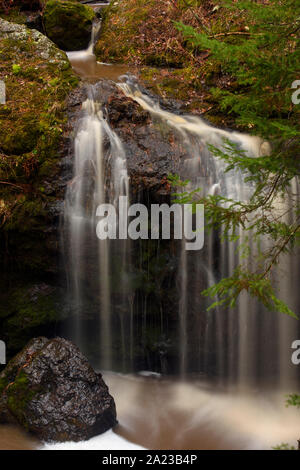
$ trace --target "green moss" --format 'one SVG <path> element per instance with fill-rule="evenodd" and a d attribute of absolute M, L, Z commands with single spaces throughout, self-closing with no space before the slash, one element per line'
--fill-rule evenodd
<path fill-rule="evenodd" d="M 1 17 L 7 21 L 9 21 L 13 22 L 17 24 L 25 24 L 26 20 L 26 16 L 25 13 L 20 11 L 20 8 L 16 7 L 8 9 L 10 10 L 5 12 L 3 8 L 2 10 L 0 5 L 0 17 Z"/>
<path fill-rule="evenodd" d="M 21 117 L 11 114 L 10 119 L 14 121 L 15 124 L 8 134 L 5 120 L 0 120 L 0 136 L 1 148 L 4 153 L 10 155 L 19 155 L 31 151 L 36 145 L 39 133 L 38 127 L 37 118 L 30 113 L 24 113 Z"/>
<path fill-rule="evenodd" d="M 53 177 L 57 172 L 57 162 L 52 160 L 46 160 L 40 167 L 39 172 L 39 176 L 42 177 Z"/>
<path fill-rule="evenodd" d="M 156 1 L 130 0 L 122 0 L 112 3 L 105 11 L 103 19 L 101 35 L 95 49 L 97 57 L 103 61 L 133 63 L 159 67 L 166 66 L 176 68 L 187 67 L 191 60 L 191 51 L 185 50 L 180 33 L 176 29 L 174 23 L 179 21 L 195 23 L 195 16 L 189 12 L 190 8 L 186 6 L 185 2 L 171 2 L 167 0 Z"/>
<path fill-rule="evenodd" d="M 47 293 L 34 293 L 31 286 L 23 287 L 10 290 L 7 296 L 5 305 L 1 305 L 0 310 L 0 318 L 6 318 L 6 326 L 10 331 L 21 326 L 23 330 L 40 326 L 46 323 L 54 322 L 57 318 L 57 300 L 55 291 Z"/>
<path fill-rule="evenodd" d="M 6 182 L 0 185 L 0 218 L 3 229 L 7 231 L 17 231 L 21 232 L 41 228 L 41 223 L 45 224 L 46 209 L 45 196 L 39 188 L 44 186 L 43 179 L 54 176 L 58 171 L 58 149 L 67 120 L 65 114 L 64 102 L 67 95 L 78 83 L 78 79 L 73 73 L 67 58 L 52 45 L 49 50 L 49 60 L 42 58 L 37 52 L 37 48 L 43 48 L 43 36 L 37 40 L 33 40 L 33 33 L 27 29 L 27 36 L 22 41 L 8 38 L 0 38 L 0 74 L 5 77 L 7 101 L 5 106 L 1 106 L 0 119 L 0 181 Z"/>
<path fill-rule="evenodd" d="M 139 70 L 140 79 L 144 82 L 146 87 L 151 89 L 155 93 L 166 99 L 175 98 L 186 102 L 187 106 L 187 110 L 193 110 L 201 103 L 202 108 L 205 104 L 203 101 L 203 86 L 198 71 L 192 67 L 186 67 L 182 69 L 165 69 L 150 67 L 144 67 Z"/>
<path fill-rule="evenodd" d="M 202 3 L 203 5 L 203 0 L 179 0 L 178 3 L 179 7 L 183 9 L 183 10 L 187 9 L 191 7 L 200 7 Z"/>
<path fill-rule="evenodd" d="M 0 377 L 0 396 L 4 390 L 7 386 L 9 382 L 9 381 L 5 375 L 4 377 Z"/>
<path fill-rule="evenodd" d="M 224 76 L 219 62 L 210 55 L 209 51 L 194 47 L 185 39 L 175 26 L 177 22 L 191 26 L 197 31 L 208 32 L 212 35 L 231 30 L 235 31 L 242 30 L 247 26 L 245 13 L 240 10 L 234 12 L 225 8 L 216 0 L 208 2 L 201 0 L 180 0 L 172 2 L 165 0 L 156 1 L 128 0 L 120 0 L 111 4 L 105 11 L 101 35 L 95 49 L 97 58 L 104 62 L 120 62 L 140 66 L 148 66 L 137 71 L 145 85 L 155 93 L 164 98 L 175 98 L 185 102 L 187 111 L 203 115 L 215 124 L 238 127 L 238 123 L 234 122 L 234 117 L 225 113 L 220 110 L 219 103 L 211 93 L 211 88 L 217 87 L 226 89 L 233 87 L 232 80 Z M 229 37 L 228 40 L 239 41 L 237 37 Z"/>
<path fill-rule="evenodd" d="M 102 28 L 101 37 L 95 48 L 96 55 L 104 61 L 123 62 L 131 62 L 135 58 L 141 57 L 143 53 L 138 40 L 136 40 L 139 34 L 140 25 L 146 23 L 149 18 L 149 11 L 158 3 L 154 0 L 150 0 L 146 2 L 142 0 L 136 0 L 127 3 L 123 1 L 119 2 L 112 2 L 108 7 L 103 10 Z M 159 60 L 157 57 L 153 60 Z"/>
<path fill-rule="evenodd" d="M 67 124 L 65 100 L 69 93 L 79 82 L 78 78 L 74 75 L 66 56 L 44 37 L 24 28 L 23 39 L 7 38 L 0 38 L 0 78 L 5 77 L 7 105 L 0 107 L 0 261 L 4 274 L 0 280 L 0 328 L 5 336 L 8 354 L 17 351 L 32 337 L 52 330 L 61 312 L 59 291 L 31 294 L 32 286 L 40 285 L 44 280 L 48 286 L 49 278 L 57 268 L 55 234 L 49 233 L 49 208 L 57 202 L 57 197 L 61 196 L 56 180 L 59 172 L 60 153 L 59 149 Z"/>
<path fill-rule="evenodd" d="M 17 230 L 20 232 L 33 231 L 40 228 L 39 218 L 44 220 L 47 215 L 47 211 L 44 202 L 39 198 L 35 198 L 33 199 L 30 195 L 26 196 L 24 195 L 17 206 L 10 219 L 5 226 L 5 230 Z"/>
<path fill-rule="evenodd" d="M 23 425 L 26 429 L 26 421 L 24 415 L 26 408 L 27 404 L 31 401 L 37 392 L 28 386 L 29 384 L 28 379 L 24 370 L 22 368 L 16 377 L 13 383 L 10 384 L 6 389 L 7 401 L 7 405 L 11 413 L 18 419 L 19 423 Z"/>
<path fill-rule="evenodd" d="M 70 51 L 71 50 L 78 50 L 86 48 L 90 40 L 90 34 L 92 27 L 92 23 L 95 17 L 95 13 L 91 7 L 74 2 L 59 0 L 48 0 L 44 13 L 44 22 L 46 31 L 49 38 L 53 40 L 61 49 Z"/>

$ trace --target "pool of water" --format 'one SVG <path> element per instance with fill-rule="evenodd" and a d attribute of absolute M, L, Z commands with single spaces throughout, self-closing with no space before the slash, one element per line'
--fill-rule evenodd
<path fill-rule="evenodd" d="M 94 55 L 87 52 L 89 51 L 78 51 L 74 52 L 70 52 L 67 54 L 74 70 L 80 77 L 86 81 L 92 82 L 96 81 L 100 79 L 106 79 L 110 80 L 117 81 L 119 77 L 129 71 L 130 69 L 128 65 L 118 64 L 107 64 L 97 61 Z"/>
<path fill-rule="evenodd" d="M 36 448 L 69 450 L 76 449 L 120 450 L 133 449 L 193 450 L 246 449 L 269 449 L 283 443 L 288 443 L 296 447 L 299 436 L 299 415 L 297 410 L 285 407 L 285 391 L 274 394 L 269 391 L 264 394 L 253 391 L 231 390 L 218 390 L 206 383 L 194 381 L 190 382 L 168 379 L 107 373 L 103 376 L 111 392 L 115 399 L 119 424 L 115 429 L 87 441 L 78 443 L 71 442 L 45 445 L 36 441 L 18 428 L 0 426 L 0 449 L 32 449 Z"/>

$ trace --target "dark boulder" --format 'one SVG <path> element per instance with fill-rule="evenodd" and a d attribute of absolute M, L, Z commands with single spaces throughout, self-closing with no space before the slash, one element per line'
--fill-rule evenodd
<path fill-rule="evenodd" d="M 104 432 L 116 425 L 116 413 L 114 400 L 109 394 L 108 388 L 102 378 L 101 374 L 97 374 L 76 346 L 63 338 L 48 339 L 43 337 L 39 337 L 32 340 L 15 358 L 11 360 L 0 376 L 0 423 L 20 424 L 28 431 L 36 435 L 41 439 L 47 441 L 76 441 L 85 440 Z"/>
<path fill-rule="evenodd" d="M 87 48 L 91 39 L 92 23 L 96 16 L 95 13 L 91 7 L 76 2 L 66 1 L 48 0 L 44 13 L 44 23 L 47 36 L 60 48 L 66 51 L 70 51 L 81 50 Z"/>
<path fill-rule="evenodd" d="M 133 199 L 141 202 L 147 192 L 147 199 L 153 202 L 168 202 L 171 192 L 171 187 L 168 181 L 168 174 L 180 173 L 180 169 L 188 155 L 187 150 L 182 145 L 181 139 L 166 125 L 160 120 L 155 121 L 148 112 L 142 109 L 140 105 L 131 99 L 126 97 L 114 82 L 107 80 L 101 80 L 94 87 L 94 99 L 102 104 L 105 115 L 111 126 L 120 138 L 123 143 L 125 149 Z M 165 109 L 179 112 L 172 103 L 160 103 Z M 146 89 L 141 91 L 147 93 Z"/>

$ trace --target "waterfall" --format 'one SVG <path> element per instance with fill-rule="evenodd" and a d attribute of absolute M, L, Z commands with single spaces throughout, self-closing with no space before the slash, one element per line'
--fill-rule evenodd
<path fill-rule="evenodd" d="M 68 275 L 68 305 L 72 315 L 71 336 L 97 367 L 108 370 L 134 371 L 141 365 L 149 363 L 147 347 L 157 348 L 162 370 L 167 370 L 168 331 L 163 329 L 168 320 L 168 312 L 158 305 L 160 336 L 155 332 L 153 343 L 146 343 L 154 326 L 147 286 L 140 285 L 148 281 L 143 277 L 147 273 L 141 265 L 148 260 L 149 250 L 157 249 L 157 257 L 160 248 L 149 245 L 147 241 L 130 242 L 126 239 L 99 240 L 96 235 L 97 216 L 96 212 L 98 204 L 111 203 L 118 213 L 127 213 L 127 207 L 119 203 L 119 196 L 129 196 L 129 181 L 126 162 L 126 151 L 119 137 L 111 128 L 96 99 L 96 88 L 90 85 L 88 98 L 83 105 L 75 139 L 74 173 L 66 194 L 65 205 L 65 257 Z M 192 372 L 225 384 L 256 385 L 265 380 L 286 386 L 295 378 L 296 367 L 291 364 L 291 344 L 297 337 L 298 324 L 296 320 L 274 312 L 267 311 L 261 304 L 246 293 L 241 294 L 234 309 L 219 307 L 207 313 L 209 301 L 200 294 L 203 290 L 230 275 L 241 262 L 243 255 L 237 244 L 221 242 L 222 229 L 206 235 L 204 249 L 197 252 L 186 252 L 184 240 L 175 246 L 182 246 L 176 254 L 178 303 L 177 308 L 177 338 L 173 346 L 178 362 L 177 369 L 183 378 Z M 250 183 L 245 183 L 241 172 L 234 170 L 225 173 L 226 164 L 212 155 L 209 150 L 209 144 L 222 150 L 225 138 L 231 141 L 252 158 L 268 154 L 271 146 L 261 138 L 215 128 L 198 117 L 190 115 L 177 115 L 161 108 L 154 98 L 141 91 L 132 76 L 117 84 L 124 94 L 135 101 L 152 115 L 153 119 L 163 121 L 173 132 L 181 147 L 185 147 L 187 156 L 182 162 L 179 171 L 182 178 L 190 180 L 187 189 L 201 188 L 201 195 L 218 194 L 234 200 L 247 201 L 254 190 Z M 280 287 L 280 296 L 296 313 L 300 310 L 296 294 L 299 265 L 297 253 L 283 255 L 279 266 L 273 270 L 273 277 Z M 240 244 L 247 240 L 254 253 L 258 249 L 252 234 L 239 229 Z M 290 201 L 288 197 L 276 202 L 279 217 L 285 218 Z M 299 193 L 298 181 L 294 180 L 290 190 L 296 198 Z M 263 236 L 259 242 L 261 250 L 269 247 L 269 240 Z M 250 257 L 247 264 L 250 270 L 252 261 Z"/>
<path fill-rule="evenodd" d="M 96 20 L 98 21 L 94 21 L 92 26 L 92 30 L 90 43 L 87 49 L 87 54 L 92 55 L 93 55 L 94 51 L 94 47 L 97 39 L 100 32 L 101 26 L 101 20 Z"/>
<path fill-rule="evenodd" d="M 93 86 L 89 90 L 90 97 L 82 104 L 82 117 L 79 123 L 75 139 L 75 155 L 73 180 L 68 185 L 65 201 L 65 220 L 64 241 L 65 241 L 68 277 L 68 302 L 70 306 L 73 320 L 71 335 L 78 345 L 84 350 L 88 349 L 89 336 L 85 331 L 87 320 L 91 314 L 93 321 L 93 328 L 97 328 L 97 321 L 94 317 L 97 309 L 99 318 L 98 327 L 99 332 L 97 348 L 100 344 L 100 357 L 98 364 L 104 369 L 112 369 L 112 318 L 111 299 L 114 287 L 112 280 L 115 268 L 111 263 L 116 262 L 119 275 L 118 284 L 118 294 L 123 295 L 126 287 L 125 270 L 128 264 L 128 242 L 123 240 L 99 240 L 96 236 L 96 212 L 98 205 L 106 203 L 113 204 L 117 211 L 122 210 L 118 205 L 119 196 L 129 196 L 129 191 L 125 152 L 119 138 L 112 130 L 103 115 L 100 105 L 93 97 Z"/>
<path fill-rule="evenodd" d="M 101 19 L 95 19 L 92 25 L 91 38 L 88 47 L 84 50 L 67 52 L 67 55 L 69 59 L 73 64 L 77 61 L 85 61 L 90 60 L 93 58 L 96 63 L 96 61 L 94 55 L 94 48 L 101 29 L 102 22 Z"/>
<path fill-rule="evenodd" d="M 298 324 L 296 320 L 275 312 L 269 312 L 261 304 L 246 293 L 241 294 L 235 309 L 219 308 L 206 314 L 207 300 L 201 295 L 201 291 L 222 278 L 232 274 L 234 269 L 242 262 L 242 255 L 235 243 L 220 243 L 221 233 L 215 232 L 206 237 L 205 249 L 197 254 L 186 253 L 182 243 L 179 283 L 181 292 L 178 310 L 180 361 L 180 371 L 183 376 L 189 371 L 215 376 L 221 382 L 237 383 L 241 385 L 257 384 L 265 379 L 275 381 L 284 387 L 295 378 L 296 369 L 291 363 L 291 344 L 297 337 Z M 201 195 L 216 194 L 238 201 L 247 201 L 252 193 L 253 187 L 245 183 L 241 172 L 237 170 L 225 173 L 226 163 L 212 156 L 208 149 L 208 143 L 220 149 L 224 148 L 224 139 L 228 139 L 253 158 L 270 153 L 270 144 L 258 137 L 217 129 L 198 117 L 189 115 L 180 116 L 162 109 L 159 104 L 147 94 L 143 93 L 132 76 L 122 76 L 123 82 L 117 84 L 126 96 L 134 100 L 144 109 L 150 112 L 153 118 L 162 120 L 175 132 L 186 148 L 190 157 L 186 159 L 181 170 L 181 177 L 189 179 L 189 190 L 201 187 Z M 280 295 L 295 312 L 299 312 L 299 303 L 295 294 L 296 284 L 299 277 L 299 259 L 295 253 L 284 255 L 278 267 L 273 270 L 273 277 L 280 287 Z M 255 252 L 256 246 L 251 234 L 240 229 L 240 244 L 244 242 L 246 236 L 250 238 L 250 246 Z M 284 215 L 289 201 L 288 195 L 284 200 L 278 201 Z M 291 191 L 299 197 L 298 181 L 293 180 Z M 268 248 L 269 240 L 264 236 L 261 241 L 261 248 Z M 198 355 L 195 349 L 194 329 L 198 343 Z M 247 264 L 250 269 L 252 261 L 250 257 Z"/>

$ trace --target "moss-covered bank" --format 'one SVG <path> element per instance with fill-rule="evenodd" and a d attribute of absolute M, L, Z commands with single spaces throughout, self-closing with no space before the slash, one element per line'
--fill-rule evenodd
<path fill-rule="evenodd" d="M 36 332 L 39 326 L 55 322 L 55 307 L 57 292 L 50 287 L 57 260 L 57 237 L 54 226 L 55 208 L 62 197 L 63 189 L 59 184 L 60 164 L 63 144 L 67 129 L 67 121 L 65 100 L 69 93 L 78 83 L 78 79 L 73 73 L 65 53 L 57 49 L 54 44 L 39 32 L 0 19 L 0 79 L 4 81 L 6 88 L 6 104 L 0 105 L 0 253 L 1 266 L 0 287 L 0 331 L 1 339 L 5 339 L 9 350 L 16 351 L 32 336 L 31 327 Z M 31 293 L 35 286 L 39 286 L 43 283 L 47 286 L 46 290 L 37 288 L 36 294 Z"/>
<path fill-rule="evenodd" d="M 176 21 L 192 26 L 199 32 L 209 32 L 212 36 L 223 31 L 242 30 L 246 27 L 244 15 L 222 8 L 217 0 L 180 0 L 168 1 L 121 0 L 113 3 L 105 9 L 101 36 L 96 47 L 96 53 L 99 60 L 109 62 L 120 62 L 138 65 L 140 77 L 148 88 L 152 89 L 155 93 L 165 98 L 174 98 L 185 101 L 189 110 L 202 114 L 214 123 L 222 125 L 233 125 L 233 118 L 224 115 L 220 110 L 217 102 L 210 92 L 211 86 L 217 86 L 225 89 L 234 87 L 234 80 L 230 77 L 223 74 L 219 62 L 211 58 L 208 50 L 196 50 L 188 45 L 186 41 L 176 27 Z"/>

